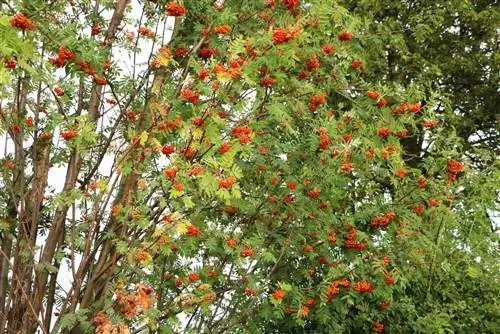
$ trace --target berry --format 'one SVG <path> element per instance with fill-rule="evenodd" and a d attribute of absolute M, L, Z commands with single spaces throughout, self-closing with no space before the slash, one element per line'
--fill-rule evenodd
<path fill-rule="evenodd" d="M 306 65 L 309 69 L 313 70 L 320 67 L 320 64 L 318 60 L 316 55 L 315 54 L 311 54 L 311 58 L 310 59 L 306 61 Z"/>
<path fill-rule="evenodd" d="M 174 51 L 175 56 L 177 57 L 181 57 L 187 54 L 189 50 L 188 48 L 180 47 L 181 48 L 176 48 Z"/>
<path fill-rule="evenodd" d="M 34 25 L 32 21 L 26 17 L 23 13 L 17 13 L 9 21 L 11 25 L 17 28 L 24 30 L 34 29 Z"/>
<path fill-rule="evenodd" d="M 166 155 L 170 155 L 174 153 L 176 150 L 175 146 L 172 144 L 164 144 L 162 148 L 162 153 Z"/>
<path fill-rule="evenodd" d="M 390 132 L 388 128 L 385 127 L 383 128 L 378 129 L 378 135 L 383 138 L 387 138 L 390 134 Z"/>
<path fill-rule="evenodd" d="M 98 85 L 106 85 L 107 81 L 104 77 L 95 75 L 94 77 L 93 75 L 93 81 Z"/>
<path fill-rule="evenodd" d="M 185 11 L 185 8 L 180 4 L 175 2 L 171 2 L 166 5 L 166 10 L 168 15 L 171 16 L 180 16 L 184 15 Z"/>
<path fill-rule="evenodd" d="M 453 174 L 459 174 L 463 169 L 462 163 L 459 162 L 454 160 L 450 160 L 447 165 L 448 171 Z"/>
<path fill-rule="evenodd" d="M 422 107 L 420 102 L 414 104 L 412 104 L 408 106 L 408 110 L 415 113 L 419 111 Z"/>
<path fill-rule="evenodd" d="M 339 33 L 338 37 L 340 41 L 347 41 L 352 40 L 353 36 L 354 35 L 350 32 L 344 31 Z"/>
<path fill-rule="evenodd" d="M 272 294 L 273 298 L 277 300 L 281 300 L 286 296 L 286 292 L 284 290 L 280 289 L 276 289 Z"/>
<path fill-rule="evenodd" d="M 201 48 L 200 53 L 199 51 L 200 57 L 201 57 L 206 59 L 211 58 L 213 54 L 213 50 L 209 48 L 203 47 L 205 48 Z"/>
<path fill-rule="evenodd" d="M 303 79 L 309 76 L 309 72 L 306 70 L 301 70 L 298 75 L 299 79 Z"/>
<path fill-rule="evenodd" d="M 77 136 L 78 132 L 75 130 L 64 130 L 66 131 L 62 131 L 61 134 L 60 134 L 63 139 L 67 141 Z"/>
<path fill-rule="evenodd" d="M 380 92 L 376 91 L 369 91 L 368 90 L 367 95 L 370 99 L 374 99 L 374 100 L 378 98 L 381 95 Z"/>
<path fill-rule="evenodd" d="M 196 236 L 200 234 L 200 231 L 198 227 L 197 229 L 197 227 L 193 225 L 189 225 L 187 228 L 187 234 L 190 236 Z"/>
<path fill-rule="evenodd" d="M 138 30 L 139 35 L 154 38 L 156 35 L 156 33 L 152 30 L 146 27 L 140 27 Z"/>
<path fill-rule="evenodd" d="M 353 285 L 353 289 L 357 292 L 369 292 L 373 291 L 373 286 L 370 282 L 366 281 L 362 281 L 358 282 Z"/>
<path fill-rule="evenodd" d="M 54 91 L 54 93 L 58 96 L 62 96 L 64 95 L 64 91 L 63 89 L 59 87 L 55 87 L 53 91 Z"/>
<path fill-rule="evenodd" d="M 384 325 L 378 321 L 373 323 L 373 327 L 372 328 L 374 332 L 378 333 L 382 333 L 384 329 Z"/>
<path fill-rule="evenodd" d="M 200 95 L 201 94 L 197 92 L 190 89 L 184 89 L 181 93 L 182 97 L 190 102 L 194 104 L 197 104 L 199 101 Z"/>
<path fill-rule="evenodd" d="M 286 6 L 287 6 L 288 9 L 291 10 L 298 6 L 299 2 L 299 0 L 281 0 L 282 4 Z"/>
<path fill-rule="evenodd" d="M 275 44 L 281 44 L 287 42 L 291 39 L 291 35 L 289 31 L 285 29 L 279 28 L 278 28 L 274 30 L 272 38 Z"/>
<path fill-rule="evenodd" d="M 243 249 L 240 254 L 243 257 L 248 257 L 254 255 L 255 251 L 251 248 L 247 247 L 248 248 Z"/>
<path fill-rule="evenodd" d="M 376 102 L 375 106 L 379 107 L 380 108 L 385 106 L 388 102 L 385 98 L 381 97 L 383 98 L 381 98 Z"/>
<path fill-rule="evenodd" d="M 218 152 L 222 154 L 223 154 L 229 151 L 232 145 L 231 142 L 227 141 L 228 142 L 225 142 L 219 147 Z"/>
<path fill-rule="evenodd" d="M 227 246 L 232 249 L 236 247 L 238 242 L 237 241 L 236 239 L 230 239 L 226 241 Z"/>
<path fill-rule="evenodd" d="M 171 179 L 176 177 L 178 170 L 176 166 L 168 168 L 164 171 L 164 175 Z"/>
<path fill-rule="evenodd" d="M 396 171 L 395 175 L 399 177 L 404 178 L 407 174 L 407 170 L 404 168 L 400 168 Z"/>
<path fill-rule="evenodd" d="M 210 73 L 208 69 L 205 69 L 201 70 L 198 76 L 200 80 L 204 80 L 208 77 Z"/>
<path fill-rule="evenodd" d="M 5 60 L 4 63 L 5 67 L 11 69 L 15 69 L 17 67 L 17 63 L 16 60 L 12 59 L 7 59 L 9 60 Z"/>
<path fill-rule="evenodd" d="M 101 33 L 101 28 L 99 24 L 94 24 L 91 29 L 91 36 L 93 36 L 97 35 Z"/>
<path fill-rule="evenodd" d="M 355 61 L 354 59 L 350 66 L 353 69 L 358 69 L 364 66 L 364 62 L 363 61 L 359 59 L 355 59 Z"/>
<path fill-rule="evenodd" d="M 260 82 L 261 86 L 265 87 L 269 87 L 276 81 L 273 78 L 269 77 L 265 77 L 260 80 Z"/>
<path fill-rule="evenodd" d="M 307 194 L 309 194 L 307 195 L 313 198 L 317 198 L 320 195 L 321 191 L 318 187 L 314 187 L 314 188 L 308 190 Z"/>
<path fill-rule="evenodd" d="M 219 188 L 223 189 L 227 189 L 231 188 L 234 183 L 236 182 L 236 178 L 234 177 L 229 177 L 227 178 L 222 178 L 218 179 Z"/>
<path fill-rule="evenodd" d="M 335 46 L 332 44 L 325 44 L 322 48 L 323 52 L 327 54 L 328 54 L 332 53 L 335 49 Z"/>
<path fill-rule="evenodd" d="M 222 35 L 226 34 L 231 30 L 231 26 L 227 24 L 223 24 L 225 25 L 221 25 L 214 28 L 214 32 L 217 34 L 222 34 Z"/>
<path fill-rule="evenodd" d="M 188 281 L 191 283 L 198 281 L 200 279 L 200 275 L 196 273 L 192 273 L 187 276 L 188 277 Z"/>

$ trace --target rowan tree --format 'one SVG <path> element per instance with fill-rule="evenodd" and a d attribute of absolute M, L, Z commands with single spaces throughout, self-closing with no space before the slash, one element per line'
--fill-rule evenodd
<path fill-rule="evenodd" d="M 403 82 L 375 74 L 372 67 L 384 61 L 379 40 L 391 40 L 373 33 L 372 20 L 333 1 L 270 0 L 266 1 L 208 0 L 163 1 L 34 1 L 2 1 L 0 56 L 0 123 L 6 145 L 1 168 L 2 198 L 1 203 L 0 332 L 27 333 L 98 333 L 347 332 L 428 332 L 477 328 L 494 332 L 499 305 L 491 298 L 499 292 L 494 282 L 476 288 L 486 292 L 492 307 L 479 308 L 479 302 L 471 299 L 471 308 L 458 302 L 462 279 L 458 269 L 466 267 L 471 280 L 495 272 L 496 232 L 483 229 L 492 226 L 484 211 L 495 207 L 495 182 L 476 172 L 473 161 L 463 155 L 461 140 L 450 124 L 454 114 L 449 97 L 438 87 L 430 89 L 425 80 Z M 451 300 L 449 313 L 438 310 L 436 302 L 426 309 L 414 306 L 443 293 Z M 412 138 L 421 138 L 428 146 L 418 164 L 405 145 Z M 476 327 L 449 320 L 459 311 L 478 322 Z M 447 266 L 454 275 L 449 281 L 438 267 Z M 480 249 L 482 261 L 470 257 Z"/>

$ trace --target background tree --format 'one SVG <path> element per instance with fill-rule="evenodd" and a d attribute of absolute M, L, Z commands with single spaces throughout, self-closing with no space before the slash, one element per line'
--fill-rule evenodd
<path fill-rule="evenodd" d="M 496 332 L 498 282 L 490 276 L 498 268 L 494 257 L 497 237 L 486 214 L 495 201 L 494 165 L 476 173 L 474 161 L 462 164 L 463 142 L 453 129 L 455 101 L 448 88 L 408 66 L 408 79 L 402 66 L 391 66 L 391 52 L 383 53 L 380 44 L 400 46 L 405 37 L 392 41 L 393 32 L 378 30 L 378 18 L 334 2 L 288 0 L 259 2 L 225 1 L 79 1 L 2 1 L 0 30 L 4 39 L 0 46 L 1 122 L 6 142 L 1 177 L 4 200 L 1 204 L 0 330 L 14 333 L 245 332 L 400 332 L 469 331 Z M 473 298 L 478 291 L 484 294 L 488 307 Z M 425 154 L 419 156 L 415 143 L 426 143 Z M 480 161 L 491 161 L 489 148 Z"/>
<path fill-rule="evenodd" d="M 499 14 L 496 2 L 488 1 L 416 1 L 409 3 L 402 1 L 393 1 L 385 3 L 370 1 L 343 1 L 342 3 L 351 11 L 361 16 L 370 22 L 369 34 L 373 34 L 379 53 L 373 52 L 369 55 L 376 55 L 369 70 L 371 80 L 378 80 L 382 78 L 404 85 L 418 83 L 425 86 L 426 96 L 437 89 L 447 96 L 456 117 L 447 116 L 446 121 L 455 128 L 458 136 L 462 139 L 463 150 L 474 163 L 476 167 L 484 167 L 491 163 L 499 148 L 498 135 L 498 127 L 499 115 L 496 107 L 500 98 L 498 91 L 498 71 L 492 70 L 498 67 L 499 61 L 496 52 L 498 48 L 498 31 Z M 407 151 L 416 152 L 424 150 L 422 138 L 407 146 Z M 488 151 L 496 153 L 489 155 Z"/>

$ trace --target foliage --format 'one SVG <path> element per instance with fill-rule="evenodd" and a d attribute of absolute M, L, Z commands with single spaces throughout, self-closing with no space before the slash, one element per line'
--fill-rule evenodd
<path fill-rule="evenodd" d="M 0 300 L 0 331 L 57 333 L 284 332 L 352 333 L 381 332 L 498 332 L 497 232 L 488 215 L 497 200 L 497 165 L 482 166 L 479 172 L 460 132 L 454 131 L 456 96 L 449 93 L 454 81 L 443 86 L 431 84 L 437 69 L 418 74 L 411 62 L 397 64 L 398 73 L 375 75 L 391 69 L 381 45 L 396 49 L 406 43 L 405 35 L 391 38 L 393 25 L 374 26 L 380 19 L 359 11 L 368 1 L 343 6 L 335 1 L 213 1 L 209 0 L 161 1 L 34 1 L 2 3 L 0 52 L 1 126 L 7 148 L 2 165 Z M 432 22 L 417 22 L 411 40 L 420 43 L 432 37 L 433 22 L 444 22 L 437 15 Z M 410 143 L 415 137 L 427 145 L 424 152 L 413 152 Z M 457 70 L 453 64 L 440 71 Z"/>

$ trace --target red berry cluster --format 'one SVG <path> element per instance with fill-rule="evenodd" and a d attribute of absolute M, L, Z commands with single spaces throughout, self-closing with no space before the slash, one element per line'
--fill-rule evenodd
<path fill-rule="evenodd" d="M 329 137 L 328 130 L 325 128 L 320 128 L 319 131 L 319 149 L 322 150 L 326 150 L 329 146 L 331 144 L 331 140 Z"/>
<path fill-rule="evenodd" d="M 370 224 L 371 227 L 376 228 L 381 227 L 385 227 L 391 222 L 395 219 L 396 215 L 395 213 L 391 211 L 392 212 L 388 212 L 383 215 L 379 215 L 372 220 Z"/>
<path fill-rule="evenodd" d="M 297 37 L 300 31 L 293 29 L 276 28 L 273 33 L 273 34 L 272 38 L 275 44 L 282 44 L 291 40 Z"/>
<path fill-rule="evenodd" d="M 400 131 L 396 131 L 395 134 L 399 139 L 405 139 L 403 138 L 407 137 L 408 133 L 409 133 L 408 129 L 404 128 L 406 129 L 404 129 Z"/>
<path fill-rule="evenodd" d="M 424 177 L 426 176 L 420 175 L 417 180 L 418 187 L 423 190 L 427 187 L 427 179 Z"/>
<path fill-rule="evenodd" d="M 287 6 L 287 8 L 291 10 L 295 8 L 299 5 L 300 0 L 281 0 L 282 4 L 286 6 Z"/>
<path fill-rule="evenodd" d="M 223 154 L 227 152 L 231 149 L 232 145 L 230 141 L 226 141 L 218 148 L 218 152 L 221 154 Z"/>
<path fill-rule="evenodd" d="M 315 54 L 311 54 L 311 55 L 310 59 L 306 61 L 306 65 L 309 69 L 313 70 L 319 68 L 320 66 L 319 60 Z"/>
<path fill-rule="evenodd" d="M 246 126 L 241 126 L 243 127 L 237 127 L 232 130 L 232 134 L 236 136 L 239 140 L 241 144 L 247 144 L 250 140 L 253 133 L 253 131 L 250 127 Z"/>
<path fill-rule="evenodd" d="M 93 76 L 93 81 L 98 85 L 106 85 L 107 81 L 104 77 L 96 75 Z"/>
<path fill-rule="evenodd" d="M 261 86 L 266 87 L 270 87 L 275 81 L 275 79 L 271 77 L 263 77 L 265 78 L 261 78 L 260 82 Z"/>
<path fill-rule="evenodd" d="M 162 153 L 166 155 L 170 155 L 174 153 L 176 151 L 176 147 L 172 144 L 164 144 L 162 148 Z"/>
<path fill-rule="evenodd" d="M 343 31 L 339 33 L 338 37 L 340 41 L 348 41 L 353 39 L 353 34 L 351 32 L 345 31 Z"/>
<path fill-rule="evenodd" d="M 457 178 L 458 174 L 462 172 L 463 168 L 463 164 L 453 159 L 448 161 L 447 168 L 449 173 L 448 178 L 450 182 L 455 180 Z"/>
<path fill-rule="evenodd" d="M 357 230 L 352 225 L 349 229 L 347 236 L 344 242 L 344 247 L 354 249 L 359 251 L 366 247 L 368 243 L 358 241 L 356 237 L 357 235 Z"/>
<path fill-rule="evenodd" d="M 95 71 L 88 62 L 81 60 L 79 61 L 77 61 L 76 64 L 79 68 L 80 70 L 84 72 L 90 76 L 93 76 L 95 73 Z"/>
<path fill-rule="evenodd" d="M 323 52 L 327 54 L 328 54 L 332 53 L 335 49 L 335 46 L 332 44 L 325 44 L 322 48 Z"/>
<path fill-rule="evenodd" d="M 91 31 L 91 36 L 93 36 L 97 35 L 101 33 L 101 28 L 99 24 L 94 24 L 93 26 L 92 24 Z"/>
<path fill-rule="evenodd" d="M 377 133 L 378 133 L 379 136 L 383 138 L 387 138 L 390 134 L 390 130 L 388 128 L 384 127 L 383 128 L 379 128 Z"/>
<path fill-rule="evenodd" d="M 63 139 L 67 141 L 70 140 L 78 135 L 78 132 L 75 130 L 64 130 L 66 131 L 62 131 L 60 134 Z"/>
<path fill-rule="evenodd" d="M 415 113 L 419 111 L 422 107 L 421 103 L 419 102 L 417 102 L 417 103 L 409 105 L 408 108 L 409 111 Z"/>
<path fill-rule="evenodd" d="M 392 276 L 390 271 L 389 273 L 389 271 L 385 273 L 385 281 L 387 285 L 392 285 L 396 282 L 395 281 Z"/>
<path fill-rule="evenodd" d="M 64 66 L 66 60 L 71 60 L 75 58 L 75 53 L 71 51 L 63 46 L 61 46 L 58 51 L 58 56 L 56 57 L 51 57 L 50 56 L 49 61 L 58 68 Z"/>
<path fill-rule="evenodd" d="M 184 89 L 181 94 L 184 99 L 194 104 L 197 104 L 199 101 L 200 97 L 200 93 L 197 92 L 188 88 L 186 89 Z"/>
<path fill-rule="evenodd" d="M 317 107 L 325 103 L 326 101 L 326 95 L 325 93 L 321 93 L 313 96 L 310 98 L 309 109 L 312 113 L 313 112 L 317 109 Z"/>
<path fill-rule="evenodd" d="M 208 69 L 203 69 L 203 71 L 202 69 L 198 75 L 199 79 L 203 81 L 204 80 L 208 77 L 209 77 L 210 73 Z"/>
<path fill-rule="evenodd" d="M 380 302 L 380 309 L 383 310 L 387 309 L 391 305 L 389 301 L 385 300 L 384 300 Z"/>
<path fill-rule="evenodd" d="M 58 57 L 50 57 L 49 60 L 52 64 L 58 68 L 65 66 L 66 61 L 70 61 L 75 59 L 76 54 L 65 47 L 61 45 L 58 51 Z M 95 71 L 89 63 L 83 60 L 79 60 L 74 63 L 79 67 L 80 70 L 84 72 L 88 75 L 92 77 L 93 81 L 98 85 L 104 85 L 108 82 L 103 76 L 96 75 Z M 106 70 L 109 69 L 111 65 L 109 61 L 105 61 L 102 67 Z"/>
<path fill-rule="evenodd" d="M 187 54 L 189 50 L 188 48 L 183 47 L 179 47 L 174 50 L 174 53 L 176 57 L 181 57 Z"/>
<path fill-rule="evenodd" d="M 187 228 L 187 234 L 190 236 L 196 236 L 200 234 L 200 231 L 198 227 L 197 229 L 197 227 L 193 225 L 189 225 Z"/>
<path fill-rule="evenodd" d="M 383 97 L 381 97 L 375 104 L 376 107 L 381 108 L 387 105 L 388 101 Z"/>
<path fill-rule="evenodd" d="M 381 323 L 377 321 L 373 323 L 373 327 L 372 328 L 374 332 L 378 333 L 382 333 L 384 329 L 384 325 Z"/>
<path fill-rule="evenodd" d="M 244 257 L 248 257 L 253 256 L 255 252 L 251 247 L 247 246 L 240 252 L 240 256 Z"/>
<path fill-rule="evenodd" d="M 213 49 L 206 47 L 204 47 L 200 49 L 199 53 L 200 57 L 207 59 L 212 57 L 213 53 L 214 53 Z"/>
<path fill-rule="evenodd" d="M 364 62 L 360 59 L 357 59 L 353 60 L 350 66 L 353 69 L 358 69 L 364 66 Z"/>
<path fill-rule="evenodd" d="M 180 16 L 184 15 L 185 11 L 185 7 L 184 7 L 180 4 L 176 2 L 171 2 L 166 5 L 166 9 L 168 16 Z"/>
<path fill-rule="evenodd" d="M 349 288 L 351 284 L 350 280 L 344 279 L 346 280 L 336 280 L 329 284 L 327 288 L 327 300 L 329 301 L 336 295 L 340 292 L 340 287 Z"/>
<path fill-rule="evenodd" d="M 62 96 L 64 95 L 64 91 L 63 89 L 59 87 L 55 87 L 54 89 L 54 93 L 58 96 Z"/>
<path fill-rule="evenodd" d="M 356 283 L 353 285 L 353 289 L 357 292 L 361 293 L 364 292 L 370 292 L 374 289 L 372 284 L 368 281 L 364 280 Z"/>
<path fill-rule="evenodd" d="M 371 99 L 375 99 L 374 100 L 381 96 L 381 93 L 377 91 L 371 91 L 371 90 L 367 92 L 367 96 Z"/>
<path fill-rule="evenodd" d="M 392 113 L 396 115 L 400 115 L 405 113 L 408 109 L 408 108 L 407 104 L 403 102 L 397 107 L 392 109 Z"/>
<path fill-rule="evenodd" d="M 197 273 L 191 273 L 190 275 L 189 273 L 187 277 L 189 282 L 192 283 L 198 281 L 200 279 L 200 275 Z"/>
<path fill-rule="evenodd" d="M 12 59 L 7 59 L 9 60 L 4 60 L 4 63 L 5 67 L 10 69 L 14 69 L 17 67 L 17 63 L 16 60 Z"/>
<path fill-rule="evenodd" d="M 138 30 L 139 35 L 147 37 L 154 38 L 156 35 L 155 31 L 152 30 L 146 27 L 140 27 Z"/>
<path fill-rule="evenodd" d="M 204 127 L 206 124 L 205 119 L 203 117 L 199 116 L 192 119 L 193 126 L 194 124 L 197 127 Z"/>
<path fill-rule="evenodd" d="M 432 120 L 428 121 L 424 121 L 424 123 L 423 124 L 425 128 L 432 128 L 436 127 L 439 123 L 439 121 L 437 120 Z"/>
<path fill-rule="evenodd" d="M 227 24 L 223 24 L 225 25 L 220 25 L 214 28 L 214 33 L 223 35 L 229 33 L 231 29 L 231 26 Z"/>
<path fill-rule="evenodd" d="M 26 17 L 23 13 L 17 13 L 9 20 L 10 24 L 15 27 L 23 30 L 27 30 L 34 29 L 35 27 L 32 21 Z"/>
<path fill-rule="evenodd" d="M 398 168 L 395 173 L 395 175 L 401 178 L 403 178 L 407 175 L 408 171 L 404 168 Z"/>
<path fill-rule="evenodd" d="M 174 166 L 175 167 L 172 167 L 165 169 L 164 174 L 167 177 L 171 179 L 175 178 L 176 174 L 177 176 L 178 168 Z"/>
<path fill-rule="evenodd" d="M 309 197 L 313 198 L 317 198 L 320 194 L 321 193 L 321 189 L 317 187 L 312 187 L 314 188 L 309 189 L 307 193 Z"/>
<path fill-rule="evenodd" d="M 218 180 L 218 184 L 220 189 L 227 189 L 231 188 L 234 183 L 236 182 L 236 178 L 234 177 L 228 177 L 226 178 L 219 178 Z"/>
<path fill-rule="evenodd" d="M 163 131 L 167 129 L 167 128 L 170 130 L 175 131 L 179 125 L 183 122 L 183 120 L 181 116 L 178 116 L 178 117 L 174 119 L 168 120 L 165 122 L 159 122 L 158 126 L 158 130 Z M 135 119 L 135 115 L 134 113 L 134 117 Z"/>

